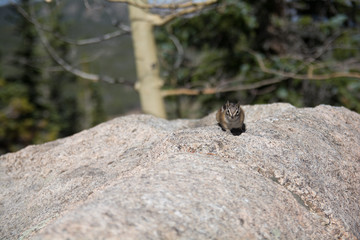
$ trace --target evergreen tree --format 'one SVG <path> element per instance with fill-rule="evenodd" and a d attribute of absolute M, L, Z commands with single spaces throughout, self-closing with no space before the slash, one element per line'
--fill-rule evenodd
<path fill-rule="evenodd" d="M 358 36 L 360 9 L 356 1 L 309 1 L 303 0 L 295 1 L 273 0 L 266 1 L 232 0 L 222 0 L 216 8 L 188 19 L 179 18 L 164 28 L 157 28 L 157 38 L 161 51 L 160 55 L 165 63 L 162 69 L 163 75 L 167 76 L 166 87 L 175 89 L 179 86 L 197 88 L 215 87 L 220 85 L 220 88 L 254 84 L 260 81 L 281 77 L 262 70 L 253 53 L 255 52 L 262 57 L 264 66 L 275 71 L 304 75 L 308 74 L 309 66 L 313 65 L 315 69 L 313 75 L 319 75 L 339 71 L 359 72 L 354 63 L 352 68 L 341 70 L 342 62 L 358 62 L 360 55 L 357 47 L 360 43 Z M 360 87 L 358 79 L 343 78 L 315 81 L 288 77 L 284 77 L 278 83 L 244 91 L 220 93 L 215 96 L 209 95 L 196 96 L 196 100 L 201 100 L 200 109 L 193 109 L 198 115 L 182 115 L 186 117 L 200 117 L 212 110 L 216 104 L 221 105 L 226 99 L 239 100 L 244 104 L 268 103 L 273 102 L 288 102 L 300 107 L 305 106 L 313 107 L 319 104 L 342 105 L 350 109 L 360 112 L 359 93 Z M 177 46 L 168 36 L 174 36 L 182 46 L 184 54 L 180 57 Z M 187 107 L 193 97 L 182 97 Z M 181 59 L 181 64 L 174 68 L 175 63 Z M 169 98 L 170 102 L 175 98 Z"/>
<path fill-rule="evenodd" d="M 52 72 L 47 75 L 49 90 L 49 104 L 53 111 L 52 120 L 59 128 L 59 137 L 63 137 L 71 135 L 81 130 L 80 122 L 82 115 L 78 101 L 77 95 L 79 90 L 77 77 L 65 71 L 58 71 L 56 72 Z M 65 30 L 64 28 L 65 24 L 60 24 L 64 22 L 62 14 L 61 7 L 55 5 L 57 3 L 48 3 L 52 13 L 47 20 L 51 24 L 52 33 L 48 35 L 50 44 L 56 51 L 59 56 L 64 59 L 67 60 L 70 49 L 69 44 L 62 41 L 55 37 L 64 35 Z M 57 66 L 57 63 L 51 59 L 52 66 Z"/>
<path fill-rule="evenodd" d="M 71 135 L 81 130 L 92 126 L 105 120 L 101 94 L 98 84 L 79 79 L 66 71 L 48 71 L 54 66 L 58 67 L 57 63 L 48 56 L 39 40 L 33 24 L 16 11 L 14 10 L 16 29 L 16 33 L 19 39 L 18 49 L 14 53 L 14 60 L 13 65 L 16 70 L 12 76 L 6 79 L 2 77 L 0 68 L 0 154 L 17 150 L 30 144 L 40 143 Z M 70 49 L 68 44 L 56 37 L 63 35 L 65 30 L 60 8 L 53 4 L 49 4 L 52 14 L 45 19 L 38 18 L 39 22 L 46 22 L 46 26 L 51 29 L 52 33 L 46 33 L 49 43 L 59 56 L 66 60 Z M 22 0 L 19 4 L 26 12 L 30 12 L 30 7 L 36 8 L 41 5 L 34 5 L 28 0 Z"/>
<path fill-rule="evenodd" d="M 16 25 L 16 33 L 19 39 L 19 45 L 14 54 L 14 60 L 13 64 L 17 72 L 7 79 L 2 79 L 1 98 L 1 102 L 0 106 L 2 111 L 0 118 L 1 123 L 0 146 L 1 152 L 14 151 L 29 144 L 38 143 L 55 139 L 58 133 L 58 129 L 48 121 L 51 114 L 51 110 L 46 103 L 46 85 L 42 76 L 41 54 L 38 49 L 39 44 L 37 36 L 33 26 L 30 22 L 18 14 Z M 19 3 L 24 10 L 29 11 L 30 5 L 30 0 L 23 0 Z"/>

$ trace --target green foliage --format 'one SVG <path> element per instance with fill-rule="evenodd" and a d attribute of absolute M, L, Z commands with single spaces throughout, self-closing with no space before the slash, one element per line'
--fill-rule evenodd
<path fill-rule="evenodd" d="M 162 28 L 157 28 L 156 33 L 160 51 L 160 58 L 168 64 L 162 67 L 162 74 L 167 78 L 166 87 L 175 89 L 180 87 L 195 88 L 224 87 L 253 84 L 267 79 L 284 78 L 278 83 L 243 91 L 220 93 L 208 96 L 188 97 L 174 98 L 168 99 L 178 105 L 180 110 L 182 104 L 188 106 L 191 99 L 201 101 L 201 107 L 185 114 L 181 113 L 181 117 L 200 117 L 201 109 L 209 109 L 207 104 L 219 105 L 226 100 L 239 100 L 244 104 L 251 104 L 277 102 L 288 102 L 297 106 L 315 106 L 319 104 L 342 105 L 352 110 L 359 111 L 359 97 L 357 85 L 359 79 L 351 78 L 320 80 L 319 81 L 288 77 L 270 72 L 284 73 L 288 75 L 307 75 L 311 69 L 314 75 L 329 74 L 335 72 L 360 72 L 356 67 L 360 63 L 359 40 L 359 34 L 360 10 L 355 1 L 344 1 L 338 0 L 330 2 L 318 1 L 269 1 L 223 0 L 215 7 L 191 18 L 179 18 Z M 253 52 L 263 56 L 264 66 L 271 71 L 267 72 L 260 68 Z M 184 53 L 179 56 L 179 46 L 167 36 L 178 39 Z M 352 64 L 344 65 L 344 61 Z M 175 63 L 182 60 L 180 65 Z"/>
<path fill-rule="evenodd" d="M 14 151 L 26 145 L 33 143 L 38 143 L 55 139 L 58 134 L 58 127 L 51 122 L 51 110 L 46 103 L 46 97 L 44 93 L 45 80 L 42 75 L 41 69 L 40 56 L 36 34 L 31 24 L 23 18 L 18 18 L 17 31 L 19 34 L 20 43 L 18 48 L 14 55 L 16 60 L 13 65 L 19 70 L 13 76 L 6 79 L 1 78 L 0 103 L 0 123 L 1 127 L 0 136 L 0 154 L 9 151 Z M 29 10 L 29 1 L 25 0 L 20 3 L 25 10 Z"/>
<path fill-rule="evenodd" d="M 42 112 L 36 112 L 36 104 L 30 101 L 29 98 L 28 90 L 24 84 L 18 83 L 13 83 L 4 79 L 0 79 L 0 127 L 0 154 L 9 151 L 14 151 L 28 144 L 52 140 L 57 137 L 58 129 L 54 126 L 46 119 L 39 116 L 39 115 L 44 113 L 44 109 Z"/>
<path fill-rule="evenodd" d="M 18 16 L 16 31 L 20 40 L 19 45 L 14 54 L 16 60 L 13 64 L 16 70 L 15 74 L 5 79 L 0 73 L 0 154 L 17 150 L 27 145 L 41 143 L 70 135 L 105 120 L 101 95 L 98 84 L 89 82 L 85 84 L 71 74 L 61 71 L 52 72 L 47 70 L 57 65 L 44 51 L 32 24 L 22 16 Z M 62 17 L 57 6 L 48 5 L 54 8 L 50 17 L 38 20 L 44 21 L 49 28 L 58 35 L 62 35 L 64 31 L 64 25 L 59 25 Z M 67 59 L 70 48 L 68 44 L 61 41 L 52 34 L 48 34 L 48 38 L 51 45 L 62 58 Z M 29 0 L 22 0 L 20 5 L 28 12 L 30 5 Z"/>

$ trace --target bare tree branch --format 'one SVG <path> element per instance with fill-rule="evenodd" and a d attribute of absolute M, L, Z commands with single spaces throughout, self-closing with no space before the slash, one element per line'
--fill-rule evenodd
<path fill-rule="evenodd" d="M 179 68 L 182 62 L 183 62 L 184 56 L 184 51 L 183 47 L 178 39 L 175 35 L 171 34 L 169 34 L 169 37 L 170 39 L 173 43 L 176 48 L 177 52 L 177 57 L 173 67 L 175 69 Z"/>
<path fill-rule="evenodd" d="M 88 1 L 89 0 L 83 0 L 84 4 L 86 8 L 87 9 L 91 9 L 90 5 Z"/>
<path fill-rule="evenodd" d="M 83 0 L 84 4 L 84 5 L 86 9 L 91 11 L 100 9 L 104 6 L 94 6 L 96 7 L 91 6 L 91 5 L 88 0 Z"/>
<path fill-rule="evenodd" d="M 154 25 L 160 26 L 172 20 L 177 17 L 188 14 L 193 13 L 199 11 L 205 7 L 203 6 L 192 6 L 190 7 L 184 8 L 173 13 L 165 16 L 160 16 L 156 14 L 151 14 L 151 19 Z"/>
<path fill-rule="evenodd" d="M 254 52 L 251 50 L 247 50 L 247 52 L 254 56 L 262 72 L 272 74 L 283 77 L 291 78 L 295 79 L 314 80 L 324 80 L 336 78 L 359 78 L 360 80 L 360 73 L 352 72 L 336 72 L 328 74 L 327 74 L 314 75 L 311 67 L 309 71 L 308 69 L 308 74 L 305 75 L 288 72 L 281 71 L 267 68 L 262 58 L 259 54 Z"/>
<path fill-rule="evenodd" d="M 42 43 L 49 54 L 62 68 L 71 73 L 81 78 L 97 82 L 100 81 L 104 81 L 110 83 L 126 83 L 129 85 L 133 85 L 128 83 L 122 78 L 118 79 L 116 79 L 106 76 L 102 76 L 95 74 L 85 72 L 78 69 L 74 67 L 68 63 L 57 54 L 55 50 L 51 47 L 48 41 L 43 32 L 36 27 L 36 24 L 35 26 L 36 30 L 39 36 Z"/>
<path fill-rule="evenodd" d="M 54 49 L 52 48 L 47 39 L 43 31 L 39 22 L 34 18 L 32 13 L 32 9 L 31 8 L 31 13 L 29 14 L 21 7 L 17 4 L 13 3 L 13 4 L 16 8 L 18 12 L 28 20 L 31 19 L 31 23 L 34 25 L 35 29 L 39 36 L 40 40 L 45 48 L 49 54 L 54 60 L 56 62 L 65 70 L 81 78 L 97 82 L 98 81 L 102 81 L 110 83 L 120 83 L 125 84 L 131 86 L 135 85 L 134 84 L 125 80 L 122 78 L 114 78 L 107 76 L 102 76 L 95 74 L 85 72 L 78 69 L 68 63 L 58 55 Z"/>
<path fill-rule="evenodd" d="M 104 35 L 92 38 L 85 39 L 79 40 L 73 40 L 68 38 L 62 37 L 55 33 L 54 36 L 55 36 L 59 39 L 67 43 L 79 46 L 86 45 L 103 42 L 104 41 L 121 36 L 128 34 L 131 32 L 130 27 L 125 25 L 122 25 L 122 29 L 121 30 L 117 30 L 113 32 L 104 34 Z"/>
<path fill-rule="evenodd" d="M 43 31 L 49 32 L 51 34 L 58 39 L 66 43 L 74 45 L 80 46 L 98 43 L 118 37 L 131 33 L 131 28 L 128 26 L 124 24 L 118 24 L 115 26 L 119 28 L 118 30 L 95 37 L 91 38 L 78 40 L 74 40 L 69 38 L 67 38 L 55 32 L 51 29 L 41 24 L 31 16 L 25 11 L 23 10 L 19 10 L 19 5 L 12 1 L 11 4 L 17 8 L 18 10 L 22 15 L 24 17 L 30 22 L 35 25 L 36 25 Z"/>
<path fill-rule="evenodd" d="M 336 72 L 328 74 L 316 75 L 313 72 L 315 67 L 311 64 L 309 67 L 306 75 L 281 71 L 276 70 L 267 68 L 261 56 L 251 50 L 245 50 L 254 56 L 262 72 L 270 74 L 277 76 L 276 77 L 260 81 L 255 83 L 230 87 L 219 87 L 196 89 L 186 88 L 172 89 L 162 90 L 162 95 L 163 97 L 179 95 L 190 95 L 211 94 L 235 91 L 257 89 L 266 86 L 275 84 L 290 78 L 294 79 L 311 80 L 324 80 L 336 78 L 360 78 L 360 73 L 350 72 Z"/>
<path fill-rule="evenodd" d="M 316 48 L 315 56 L 312 57 L 308 60 L 310 64 L 321 57 L 324 54 L 330 49 L 332 45 L 335 41 L 337 39 L 343 34 L 344 34 L 345 31 L 341 31 L 337 33 L 336 33 L 328 39 L 325 42 L 321 48 L 317 49 Z"/>
<path fill-rule="evenodd" d="M 107 0 L 113 2 L 119 2 L 126 3 L 139 8 L 146 9 L 173 9 L 174 11 L 173 13 L 163 16 L 156 14 L 148 12 L 145 16 L 142 16 L 142 19 L 137 19 L 140 20 L 148 21 L 155 25 L 160 26 L 172 20 L 177 17 L 187 14 L 193 13 L 202 9 L 207 6 L 214 4 L 218 1 L 216 0 L 210 0 L 199 2 L 188 1 L 181 3 L 159 4 L 153 4 L 145 3 L 145 1 L 137 0 Z"/>
<path fill-rule="evenodd" d="M 160 4 L 150 4 L 140 0 L 107 0 L 110 2 L 121 2 L 125 3 L 144 9 L 158 8 L 167 9 L 177 9 L 193 7 L 201 8 L 215 3 L 218 1 L 216 0 L 208 0 L 200 2 L 187 1 L 182 3 L 176 2 L 178 3 Z"/>
<path fill-rule="evenodd" d="M 275 77 L 277 78 L 272 78 L 260 81 L 255 83 L 243 85 L 233 86 L 234 87 L 220 88 L 216 87 L 214 88 L 192 89 L 186 88 L 172 89 L 162 90 L 162 95 L 163 97 L 179 95 L 192 95 L 209 94 L 213 94 L 227 92 L 246 90 L 255 89 L 265 86 L 272 85 L 280 82 L 287 79 L 287 77 Z"/>

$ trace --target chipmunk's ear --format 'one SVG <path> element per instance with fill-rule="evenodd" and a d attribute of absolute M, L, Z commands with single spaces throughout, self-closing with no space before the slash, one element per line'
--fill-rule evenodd
<path fill-rule="evenodd" d="M 240 107 L 240 101 L 238 101 L 236 105 L 238 107 Z"/>
<path fill-rule="evenodd" d="M 230 104 L 228 100 L 222 107 L 222 111 L 224 111 L 228 108 Z"/>

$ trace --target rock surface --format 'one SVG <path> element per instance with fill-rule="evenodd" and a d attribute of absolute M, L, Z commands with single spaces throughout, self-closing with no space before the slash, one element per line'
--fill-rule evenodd
<path fill-rule="evenodd" d="M 28 147 L 18 152 L 0 156 L 0 239 L 336 239 L 360 239 L 360 115 L 343 108 L 322 105 L 314 108 L 296 108 L 288 104 L 280 104 L 245 106 L 247 131 L 238 137 L 223 131 L 216 125 L 214 113 L 200 120 L 182 120 L 168 121 L 145 115 L 134 115 L 117 118 L 70 137 L 40 145 Z"/>

